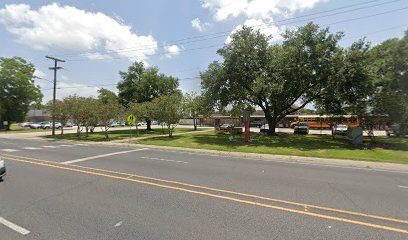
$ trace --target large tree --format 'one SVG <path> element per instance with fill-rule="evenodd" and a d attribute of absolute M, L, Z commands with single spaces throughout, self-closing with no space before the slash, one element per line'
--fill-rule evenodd
<path fill-rule="evenodd" d="M 166 95 L 156 98 L 151 102 L 149 104 L 153 111 L 152 110 L 153 115 L 161 124 L 165 124 L 167 128 L 169 137 L 172 137 L 173 132 L 175 128 L 178 124 L 180 120 L 185 114 L 185 106 L 183 103 L 182 94 L 177 93 L 170 95 Z"/>
<path fill-rule="evenodd" d="M 119 101 L 119 99 L 117 95 L 112 91 L 107 89 L 102 88 L 98 90 L 98 100 L 102 101 L 103 103 L 107 103 L 112 101 L 117 102 Z"/>
<path fill-rule="evenodd" d="M 373 73 L 376 89 L 372 97 L 373 109 L 373 113 L 378 114 L 386 114 L 391 124 L 396 123 L 400 125 L 400 129 L 402 134 L 406 133 L 408 126 L 408 29 L 403 38 L 399 39 L 396 38 L 387 40 L 380 44 L 374 47 L 370 51 L 370 61 L 374 74 Z"/>
<path fill-rule="evenodd" d="M 71 110 L 69 109 L 69 105 L 64 102 L 64 100 L 56 100 L 54 104 L 52 100 L 50 100 L 46 105 L 46 109 L 50 112 L 54 112 L 54 116 L 56 121 L 58 121 L 61 123 L 60 134 L 63 135 L 64 131 L 64 127 L 68 121 L 70 117 L 70 114 Z"/>
<path fill-rule="evenodd" d="M 232 41 L 216 52 L 223 58 L 223 62 L 214 62 L 210 64 L 205 72 L 201 73 L 202 87 L 208 99 L 214 99 L 213 104 L 223 106 L 247 103 L 260 108 L 264 111 L 266 119 L 269 125 L 269 134 L 274 134 L 277 123 L 287 115 L 296 112 L 310 103 L 319 101 L 339 92 L 346 93 L 349 89 L 361 93 L 360 85 L 354 83 L 360 78 L 366 80 L 366 75 L 362 76 L 356 72 L 355 68 L 360 66 L 358 60 L 345 66 L 344 62 L 348 58 L 352 60 L 360 58 L 359 52 L 364 52 L 366 46 L 362 43 L 357 44 L 348 50 L 344 50 L 337 45 L 343 34 L 341 33 L 332 34 L 327 27 L 322 29 L 317 25 L 310 23 L 296 30 L 286 31 L 283 35 L 283 43 L 270 45 L 270 38 L 249 27 L 244 27 L 231 36 Z"/>
<path fill-rule="evenodd" d="M 23 121 L 31 104 L 37 104 L 41 103 L 42 97 L 39 87 L 34 84 L 34 72 L 35 70 L 34 65 L 19 57 L 15 57 L 11 58 L 0 58 L 0 129 L 6 127 L 2 125 L 4 120 L 9 122 L 7 128 L 9 128 L 11 121 Z"/>
<path fill-rule="evenodd" d="M 118 97 L 120 102 L 127 108 L 131 102 L 139 103 L 149 102 L 158 97 L 165 95 L 170 95 L 180 91 L 178 90 L 179 82 L 177 78 L 159 73 L 159 69 L 155 67 L 146 68 L 142 62 L 136 62 L 129 67 L 127 72 L 121 72 L 119 73 L 122 79 L 119 83 L 117 87 L 119 91 Z M 147 130 L 151 130 L 151 119 L 146 119 L 147 125 Z"/>
<path fill-rule="evenodd" d="M 197 119 L 199 115 L 208 115 L 212 112 L 213 108 L 212 109 L 211 105 L 207 104 L 205 97 L 201 95 L 197 95 L 196 93 L 193 92 L 184 94 L 183 99 L 185 110 L 186 117 L 190 118 L 194 118 L 193 119 L 194 130 L 197 130 Z"/>

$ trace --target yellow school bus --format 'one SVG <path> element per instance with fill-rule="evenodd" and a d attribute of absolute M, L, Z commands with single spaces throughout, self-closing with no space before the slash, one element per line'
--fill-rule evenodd
<path fill-rule="evenodd" d="M 337 124 L 342 124 L 346 125 L 350 127 L 355 127 L 360 126 L 360 122 L 358 116 L 356 115 L 300 115 L 296 117 L 296 119 L 289 125 L 293 128 L 294 126 L 300 122 L 306 122 L 310 128 L 324 129 L 328 129 Z"/>

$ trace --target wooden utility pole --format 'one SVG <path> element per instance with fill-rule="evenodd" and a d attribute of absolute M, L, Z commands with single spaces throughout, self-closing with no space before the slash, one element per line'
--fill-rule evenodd
<path fill-rule="evenodd" d="M 53 91 L 53 99 L 52 116 L 52 136 L 55 136 L 55 110 L 56 92 L 56 88 L 57 74 L 57 70 L 62 69 L 62 67 L 59 67 L 57 66 L 58 62 L 65 62 L 65 60 L 63 60 L 48 56 L 45 57 L 52 60 L 54 60 L 54 67 L 51 67 L 48 69 L 53 70 L 54 70 L 54 74 Z"/>

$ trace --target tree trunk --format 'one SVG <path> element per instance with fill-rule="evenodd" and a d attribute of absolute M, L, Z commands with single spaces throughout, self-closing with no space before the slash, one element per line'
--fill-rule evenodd
<path fill-rule="evenodd" d="M 109 139 L 108 132 L 108 130 L 105 126 L 105 130 L 104 128 L 105 132 L 104 130 L 105 135 L 105 139 Z"/>
<path fill-rule="evenodd" d="M 169 136 L 171 139 L 172 135 L 171 127 L 169 124 L 168 129 Z"/>
<path fill-rule="evenodd" d="M 78 123 L 77 128 L 77 137 L 81 136 L 80 135 L 80 127 Z"/>
<path fill-rule="evenodd" d="M 197 126 L 196 117 L 194 117 L 193 120 L 194 127 L 194 131 L 198 130 L 197 129 Z"/>
<path fill-rule="evenodd" d="M 60 135 L 62 136 L 64 131 L 63 124 L 61 124 L 61 128 Z"/>
<path fill-rule="evenodd" d="M 276 133 L 275 131 L 277 123 L 278 123 L 277 118 L 276 116 L 272 116 L 270 113 L 266 113 L 265 111 L 265 117 L 268 123 L 269 128 L 267 132 L 268 135 L 275 135 Z"/>
<path fill-rule="evenodd" d="M 147 126 L 146 130 L 149 131 L 153 130 L 151 128 L 151 121 L 152 120 L 148 119 L 146 121 Z"/>

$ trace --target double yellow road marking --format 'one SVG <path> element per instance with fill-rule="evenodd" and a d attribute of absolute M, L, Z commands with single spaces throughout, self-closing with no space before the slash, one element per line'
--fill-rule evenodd
<path fill-rule="evenodd" d="M 408 234 L 408 229 L 406 229 L 356 220 L 324 214 L 311 212 L 313 209 L 318 210 L 327 211 L 336 214 L 348 215 L 367 218 L 371 220 L 377 220 L 394 223 L 401 225 L 408 225 L 408 221 L 399 219 L 350 211 L 307 204 L 271 198 L 214 188 L 196 185 L 174 181 L 150 177 L 102 169 L 88 167 L 75 165 L 68 165 L 57 162 L 31 158 L 11 155 L 3 154 L 4 158 L 14 161 L 49 167 L 99 176 L 103 177 L 153 186 L 168 189 L 190 193 L 198 195 L 227 200 L 272 209 L 331 220 L 349 223 L 369 227 L 401 233 Z M 260 200 L 295 206 L 304 208 L 304 210 L 295 209 L 257 202 L 250 200 L 241 199 L 237 197 L 243 197 L 250 198 L 254 200 Z M 220 194 L 226 194 L 235 195 L 236 197 L 230 197 Z M 203 190 L 217 193 L 217 194 L 201 191 Z M 173 184 L 178 186 L 165 185 L 167 184 Z M 186 188 L 183 187 L 193 188 L 194 190 Z M 149 181 L 155 181 L 160 183 L 151 182 Z"/>

